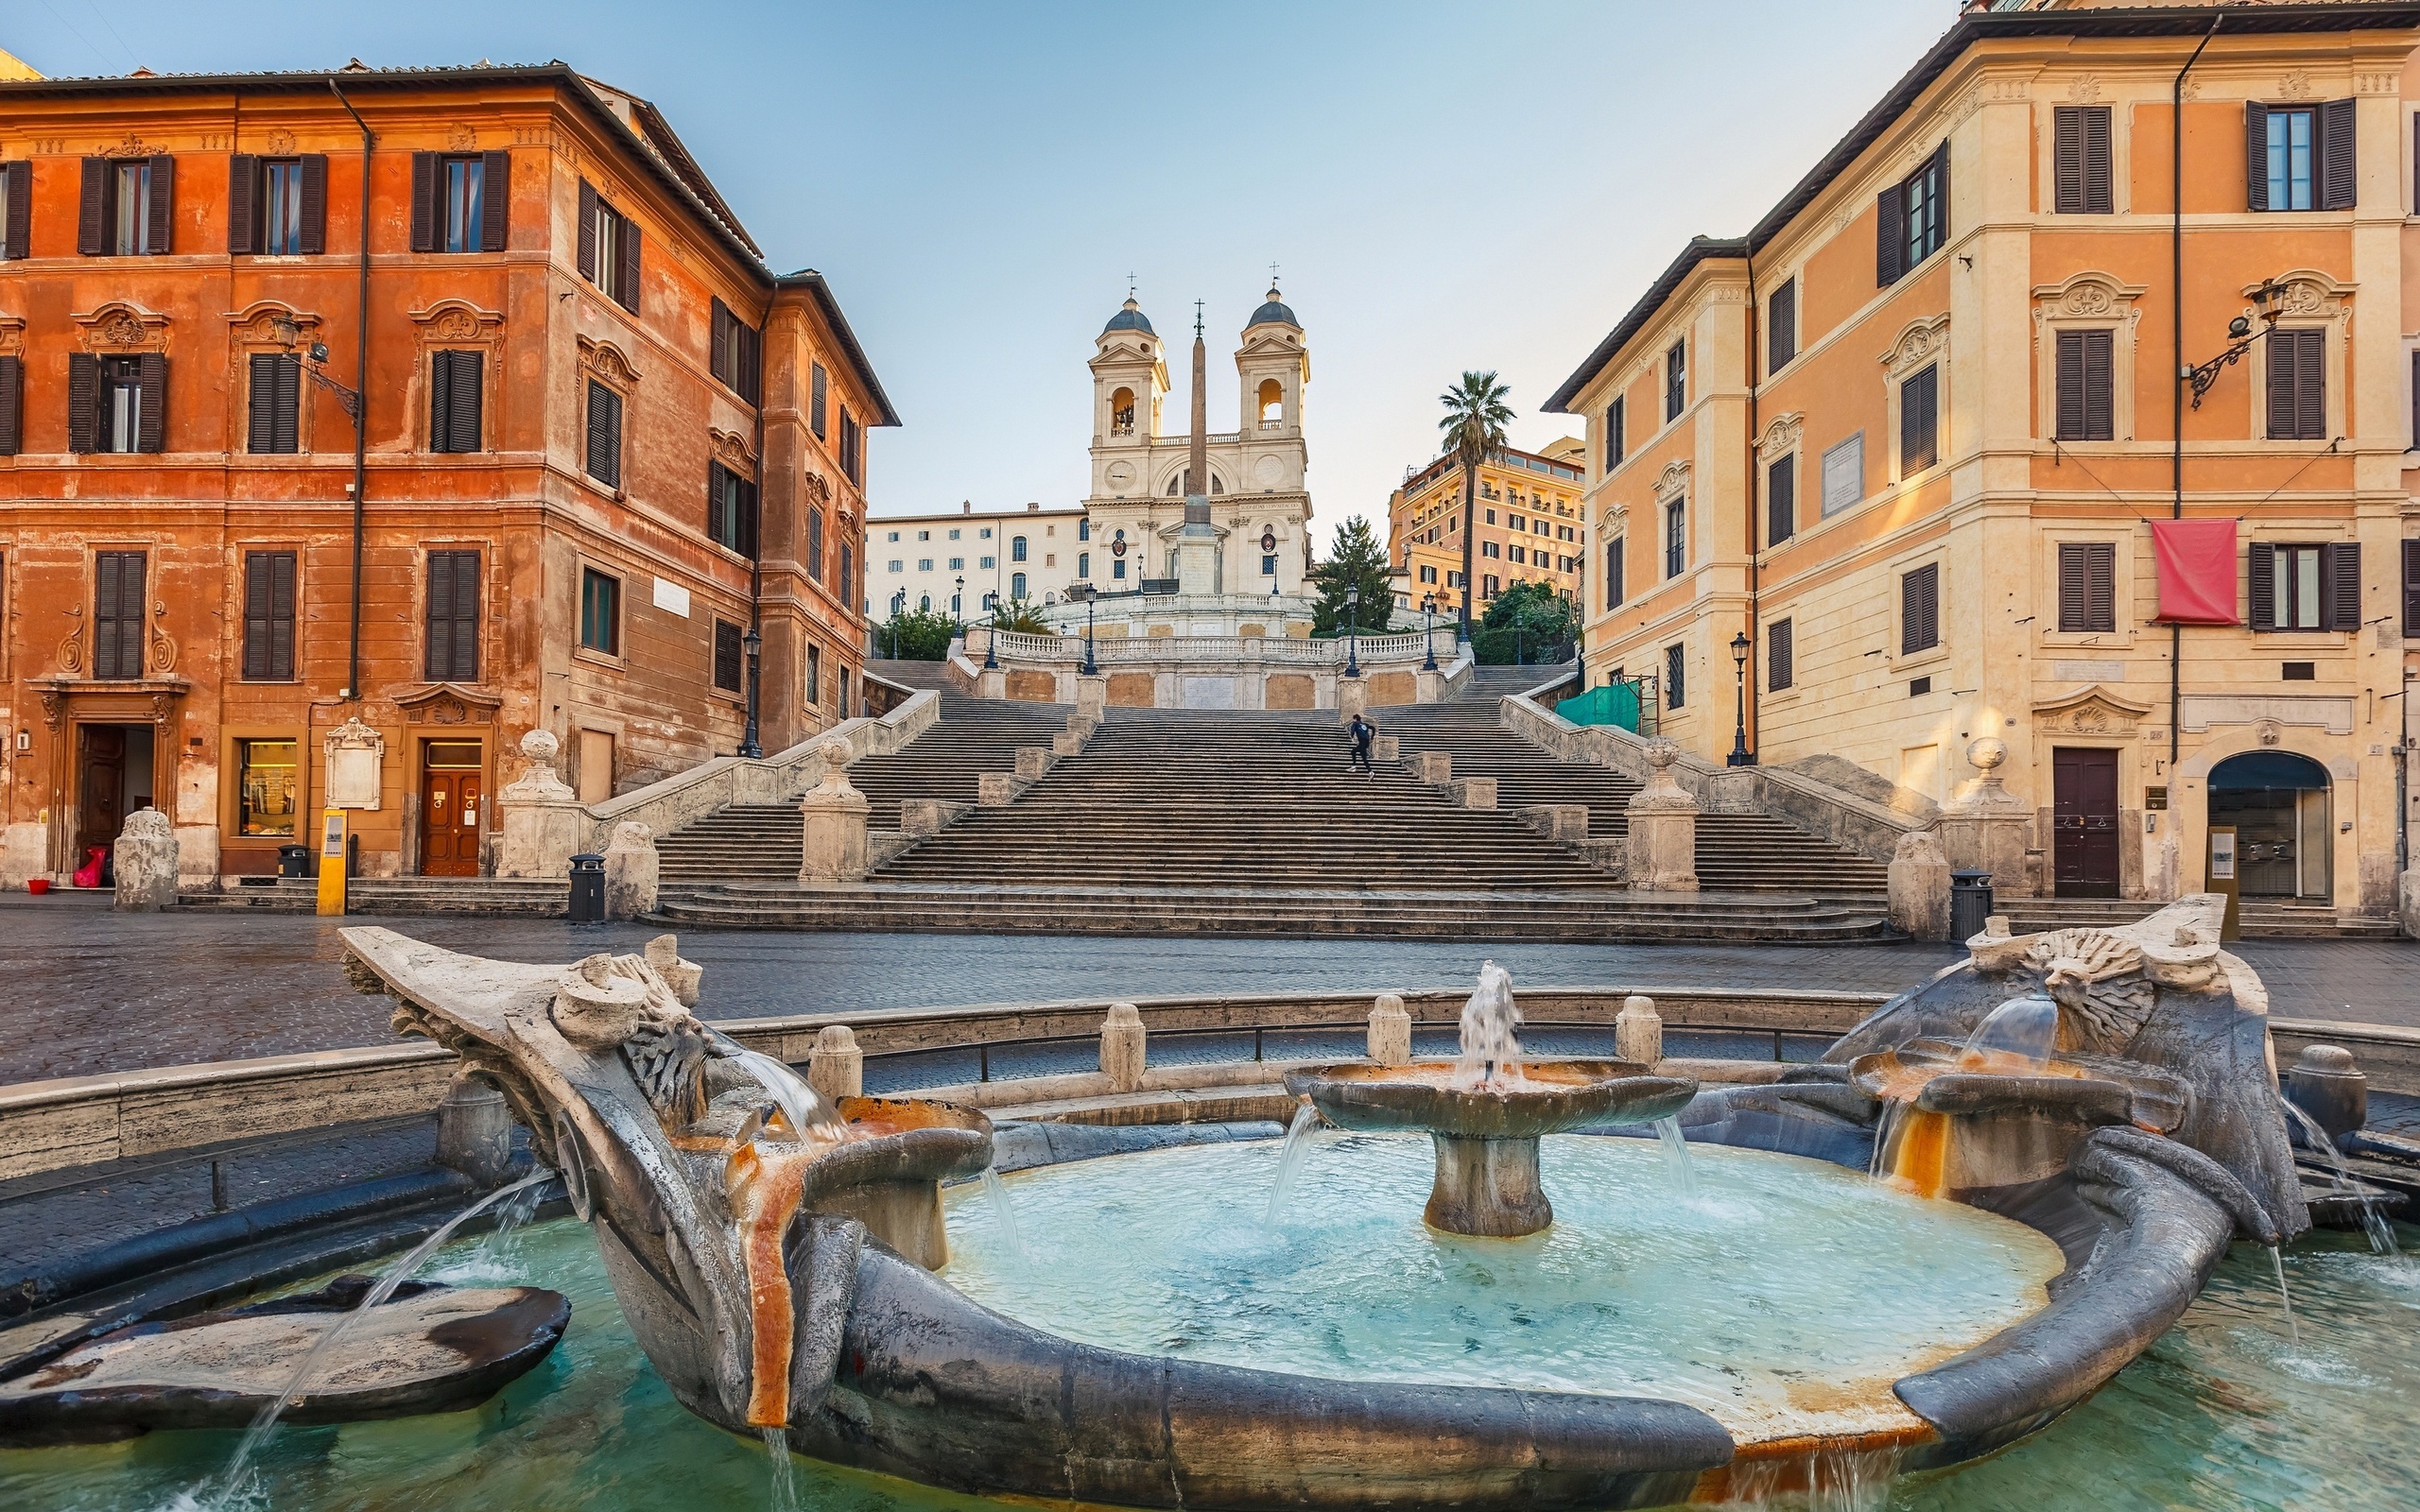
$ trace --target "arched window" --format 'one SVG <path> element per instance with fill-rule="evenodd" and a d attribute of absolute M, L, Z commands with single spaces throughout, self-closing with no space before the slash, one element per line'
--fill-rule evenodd
<path fill-rule="evenodd" d="M 1027 596 L 1027 576 L 1022 573 L 1012 574 L 1011 595 L 1013 600 L 1024 600 Z"/>
<path fill-rule="evenodd" d="M 1282 383 L 1273 378 L 1263 380 L 1258 388 L 1259 423 L 1263 430 L 1280 429 L 1283 423 L 1284 393 Z"/>
<path fill-rule="evenodd" d="M 1134 434 L 1135 419 L 1135 396 L 1130 388 L 1120 387 L 1111 396 L 1111 433 L 1115 436 L 1127 437 Z"/>
<path fill-rule="evenodd" d="M 1011 559 L 1016 562 L 1025 562 L 1028 558 L 1028 539 L 1022 535 L 1012 538 L 1011 543 Z"/>
<path fill-rule="evenodd" d="M 931 612 L 931 599 L 929 594 L 920 595 L 917 610 L 921 613 Z"/>
<path fill-rule="evenodd" d="M 1089 552 L 1079 553 L 1077 571 L 1079 580 L 1090 579 L 1090 562 Z"/>
<path fill-rule="evenodd" d="M 1078 539 L 1081 541 L 1089 541 L 1090 536 L 1089 519 L 1087 515 L 1078 521 Z"/>

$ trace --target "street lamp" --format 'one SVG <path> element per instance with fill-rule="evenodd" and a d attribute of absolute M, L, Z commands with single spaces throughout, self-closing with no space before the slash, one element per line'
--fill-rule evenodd
<path fill-rule="evenodd" d="M 1744 723 L 1744 677 L 1751 647 L 1749 638 L 1741 631 L 1736 635 L 1730 644 L 1737 674 L 1737 695 L 1734 750 L 1728 755 L 1727 765 L 1734 766 L 1756 765 L 1756 758 L 1747 746 Z"/>
<path fill-rule="evenodd" d="M 2180 376 L 2191 384 L 2192 408 L 2200 409 L 2204 397 L 2223 369 L 2240 360 L 2254 344 L 2274 333 L 2275 324 L 2284 312 L 2287 285 L 2271 279 L 2251 291 L 2256 303 L 2231 320 L 2228 327 L 2229 348 L 2205 363 L 2187 368 Z M 2263 323 L 2257 333 L 2253 329 L 2256 317 Z"/>
<path fill-rule="evenodd" d="M 990 621 L 987 632 L 987 645 L 985 670 L 998 670 L 998 664 L 995 652 L 997 628 L 998 596 L 997 592 L 986 592 L 983 602 Z"/>
<path fill-rule="evenodd" d="M 1433 634 L 1433 619 L 1437 595 L 1432 592 L 1424 594 L 1422 605 L 1425 620 L 1424 639 L 1426 654 L 1422 670 L 1434 672 L 1438 670 L 1438 664 L 1434 654 Z"/>
<path fill-rule="evenodd" d="M 1360 672 L 1357 663 L 1357 607 L 1360 596 L 1357 586 L 1347 588 L 1346 600 L 1348 610 L 1349 640 L 1348 663 L 1344 675 L 1349 678 L 1360 678 Z"/>
<path fill-rule="evenodd" d="M 746 727 L 738 756 L 760 759 L 763 754 L 759 739 L 759 701 L 762 638 L 757 627 L 752 625 L 743 638 L 743 646 L 747 661 L 748 688 Z"/>
<path fill-rule="evenodd" d="M 1084 595 L 1087 608 L 1087 632 L 1085 640 L 1085 657 L 1082 669 L 1083 675 L 1088 677 L 1096 675 L 1098 670 L 1095 653 L 1095 614 L 1098 593 L 1088 586 Z"/>
<path fill-rule="evenodd" d="M 965 627 L 962 617 L 962 592 L 965 580 L 962 575 L 955 578 L 951 613 L 954 626 L 959 634 L 962 637 Z"/>
<path fill-rule="evenodd" d="M 336 395 L 343 411 L 358 430 L 362 422 L 362 397 L 360 392 L 335 380 L 323 370 L 330 351 L 325 343 L 314 341 L 305 352 L 296 352 L 302 334 L 301 327 L 289 313 L 280 311 L 271 316 L 270 329 L 278 343 L 298 357 L 301 372 Z"/>

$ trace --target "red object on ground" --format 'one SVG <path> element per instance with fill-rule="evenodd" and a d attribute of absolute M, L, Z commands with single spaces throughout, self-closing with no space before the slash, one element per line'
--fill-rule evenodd
<path fill-rule="evenodd" d="M 29 893 L 36 896 L 46 895 L 50 886 L 49 879 L 44 877 L 29 878 L 26 885 Z"/>
<path fill-rule="evenodd" d="M 72 877 L 73 885 L 79 888 L 95 888 L 99 886 L 102 872 L 109 851 L 106 846 L 95 846 L 88 848 L 88 858 L 85 865 L 76 869 Z"/>
<path fill-rule="evenodd" d="M 2158 604 L 2154 621 L 2184 625 L 2230 626 L 2242 623 L 2238 609 L 2237 521 L 2229 519 L 2151 521 L 2157 570 Z"/>

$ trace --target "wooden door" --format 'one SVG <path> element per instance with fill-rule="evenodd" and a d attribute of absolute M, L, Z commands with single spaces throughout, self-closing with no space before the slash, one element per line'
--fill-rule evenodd
<path fill-rule="evenodd" d="M 2118 828 L 2118 753 L 2115 749 L 2054 748 L 2054 872 L 2057 897 L 2115 898 L 2120 894 Z"/>
<path fill-rule="evenodd" d="M 424 838 L 422 874 L 433 876 L 474 876 L 478 875 L 479 815 L 482 782 L 478 769 L 431 766 L 424 770 L 422 799 Z"/>
<path fill-rule="evenodd" d="M 104 725 L 79 725 L 78 731 L 76 850 L 69 869 L 82 866 L 90 846 L 112 846 L 124 826 L 126 786 L 126 735 L 121 728 Z"/>

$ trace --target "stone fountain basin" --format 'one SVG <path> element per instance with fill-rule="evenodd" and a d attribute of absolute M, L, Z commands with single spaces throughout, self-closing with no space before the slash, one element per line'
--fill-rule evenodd
<path fill-rule="evenodd" d="M 1919 1038 L 1896 1049 L 1857 1057 L 1847 1066 L 1850 1082 L 1872 1097 L 1907 1102 L 1924 1110 L 1969 1116 L 1985 1111 L 2032 1111 L 2091 1125 L 2126 1124 L 2168 1134 L 2181 1126 L 2189 1104 L 2189 1091 L 2180 1079 L 2151 1066 L 2114 1057 L 2075 1053 L 2061 1054 L 2038 1069 L 2012 1057 L 1971 1054 L 1954 1040 Z"/>
<path fill-rule="evenodd" d="M 1593 1125 L 1645 1123 L 1675 1115 L 1698 1091 L 1694 1079 L 1655 1076 L 1638 1063 L 1613 1059 L 1525 1061 L 1519 1080 L 1472 1089 L 1455 1085 L 1458 1065 L 1448 1060 L 1417 1061 L 1391 1067 L 1357 1061 L 1301 1069 L 1287 1074 L 1284 1085 L 1296 1096 L 1307 1096 L 1324 1118 L 1341 1128 L 1368 1132 L 1414 1129 L 1471 1140 L 1523 1140 Z"/>

